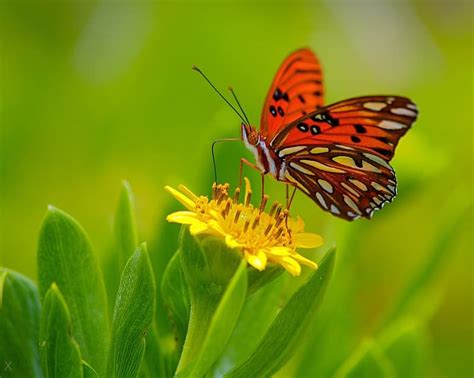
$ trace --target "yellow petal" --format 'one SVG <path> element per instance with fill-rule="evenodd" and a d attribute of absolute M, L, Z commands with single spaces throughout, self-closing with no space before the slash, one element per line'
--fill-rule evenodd
<path fill-rule="evenodd" d="M 165 186 L 165 190 L 166 190 L 171 194 L 182 204 L 189 210 L 191 211 L 195 210 L 195 202 L 190 199 L 180 192 L 176 190 L 169 186 Z"/>
<path fill-rule="evenodd" d="M 249 264 L 253 266 L 255 268 L 260 271 L 264 270 L 266 267 L 267 262 L 267 258 L 266 254 L 262 251 L 260 251 L 255 255 L 245 251 L 245 258 Z"/>
<path fill-rule="evenodd" d="M 209 227 L 213 229 L 216 233 L 222 237 L 225 237 L 226 233 L 219 223 L 218 221 L 213 220 L 209 220 L 208 223 Z"/>
<path fill-rule="evenodd" d="M 199 197 L 194 194 L 194 193 L 185 186 L 181 184 L 181 185 L 178 186 L 179 189 L 191 199 L 194 201 Z"/>
<path fill-rule="evenodd" d="M 283 257 L 281 260 L 281 264 L 288 272 L 294 276 L 299 276 L 301 272 L 301 267 L 297 261 L 290 257 Z"/>
<path fill-rule="evenodd" d="M 225 235 L 225 239 L 226 245 L 230 248 L 236 248 L 244 246 L 244 245 L 238 242 L 232 235 L 228 234 Z"/>
<path fill-rule="evenodd" d="M 169 222 L 184 224 L 190 224 L 194 223 L 199 220 L 196 214 L 192 212 L 184 211 L 179 211 L 168 215 L 165 219 Z"/>
<path fill-rule="evenodd" d="M 290 255 L 292 251 L 288 247 L 276 246 L 277 247 L 272 247 L 268 249 L 267 253 L 276 256 L 288 256 Z"/>
<path fill-rule="evenodd" d="M 314 248 L 322 245 L 323 243 L 323 239 L 320 235 L 309 233 L 295 233 L 293 236 L 293 240 L 294 244 L 296 247 L 305 248 Z"/>
<path fill-rule="evenodd" d="M 318 269 L 318 265 L 314 262 L 297 253 L 296 253 L 292 255 L 292 259 L 293 258 L 299 262 L 314 269 Z"/>
<path fill-rule="evenodd" d="M 205 232 L 209 231 L 209 228 L 207 224 L 203 222 L 199 221 L 198 221 L 191 224 L 190 225 L 190 229 L 189 229 L 191 234 L 194 235 L 200 234 Z"/>

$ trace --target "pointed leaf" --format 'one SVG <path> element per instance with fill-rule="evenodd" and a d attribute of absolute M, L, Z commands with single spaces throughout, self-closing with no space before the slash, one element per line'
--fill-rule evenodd
<path fill-rule="evenodd" d="M 189 292 L 181 265 L 179 251 L 171 259 L 163 276 L 161 284 L 161 291 L 163 299 L 169 310 L 172 322 L 174 323 L 176 330 L 176 340 L 180 351 L 181 349 L 187 332 L 190 309 L 190 303 Z"/>
<path fill-rule="evenodd" d="M 108 376 L 131 377 L 137 376 L 145 348 L 145 337 L 149 331 L 153 318 L 155 302 L 155 284 L 151 264 L 146 250 L 146 246 L 143 242 L 130 258 L 126 265 L 122 275 L 115 305 L 108 365 Z"/>
<path fill-rule="evenodd" d="M 334 378 L 371 378 L 375 377 L 386 378 L 396 378 L 396 373 L 391 363 L 375 341 L 371 340 L 367 340 L 362 343 L 337 371 Z"/>
<path fill-rule="evenodd" d="M 187 227 L 183 227 L 181 235 L 180 252 L 182 266 L 189 289 L 191 302 L 191 311 L 188 330 L 177 372 L 181 376 L 203 376 L 222 353 L 234 327 L 242 307 L 246 294 L 247 279 L 246 274 L 246 266 L 239 254 L 229 249 L 219 240 L 211 238 L 206 238 L 201 241 L 190 235 Z"/>
<path fill-rule="evenodd" d="M 106 345 L 108 338 L 107 308 L 104 285 L 98 264 L 84 230 L 74 219 L 62 211 L 50 206 L 40 234 L 38 253 L 39 287 L 41 295 L 45 294 L 53 282 L 57 284 L 68 306 L 72 320 L 74 336 L 80 347 L 83 358 L 87 361 L 101 374 L 105 368 Z"/>
<path fill-rule="evenodd" d="M 38 291 L 32 281 L 20 274 L 0 267 L 0 363 L 5 364 L 14 364 L 14 371 L 15 375 L 20 377 L 37 376 L 41 376 L 41 370 L 38 345 L 40 314 L 41 310 Z"/>
<path fill-rule="evenodd" d="M 82 368 L 81 356 L 79 347 L 72 335 L 71 328 L 72 328 L 71 319 L 67 305 L 57 286 L 53 283 L 44 298 L 41 319 L 39 342 L 40 347 L 41 365 L 45 377 L 82 377 L 83 373 Z"/>
<path fill-rule="evenodd" d="M 136 225 L 134 211 L 134 203 L 133 194 L 130 186 L 127 181 L 123 181 L 117 211 L 115 218 L 115 235 L 117 243 L 117 255 L 119 262 L 119 271 L 121 272 L 132 253 L 133 253 L 138 245 L 138 241 L 136 229 Z"/>
<path fill-rule="evenodd" d="M 285 270 L 277 265 L 270 265 L 263 271 L 259 271 L 253 268 L 248 268 L 248 295 L 254 294 L 257 290 L 271 282 L 280 276 Z"/>
<path fill-rule="evenodd" d="M 426 345 L 424 333 L 419 324 L 415 322 L 408 322 L 405 319 L 402 324 L 395 324 L 390 330 L 386 330 L 379 338 L 379 344 L 387 357 L 391 362 L 396 372 L 398 377 L 414 378 L 422 376 L 422 369 L 425 356 Z"/>
<path fill-rule="evenodd" d="M 97 372 L 85 361 L 84 360 L 80 363 L 82 363 L 83 373 L 83 377 L 86 378 L 99 378 L 99 376 Z"/>
<path fill-rule="evenodd" d="M 311 321 L 316 311 L 322 300 L 325 290 L 330 279 L 334 264 L 335 250 L 330 250 L 324 257 L 317 271 L 313 273 L 309 280 L 302 286 L 297 291 L 291 298 L 275 319 L 255 351 L 245 362 L 228 373 L 225 377 L 270 376 L 280 368 L 290 358 L 301 335 L 306 327 L 306 323 Z"/>

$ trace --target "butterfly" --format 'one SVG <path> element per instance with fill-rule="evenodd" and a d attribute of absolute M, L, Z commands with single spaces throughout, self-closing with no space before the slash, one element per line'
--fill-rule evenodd
<path fill-rule="evenodd" d="M 259 131 L 245 121 L 241 126 L 241 137 L 248 149 L 254 154 L 258 168 L 262 174 L 269 174 L 277 180 L 292 185 L 308 196 L 324 210 L 343 219 L 371 218 L 375 210 L 380 209 L 394 198 L 397 192 L 397 182 L 394 170 L 389 164 L 399 140 L 408 130 L 419 114 L 416 105 L 407 98 L 396 96 L 369 96 L 357 97 L 324 106 L 324 95 L 321 66 L 318 59 L 310 49 L 304 48 L 294 52 L 285 59 L 276 74 L 264 103 Z"/>

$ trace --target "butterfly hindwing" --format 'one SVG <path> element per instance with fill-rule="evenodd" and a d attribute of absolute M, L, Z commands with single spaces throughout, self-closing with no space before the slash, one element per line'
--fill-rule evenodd
<path fill-rule="evenodd" d="M 270 144 L 279 158 L 284 162 L 286 170 L 284 180 L 296 186 L 326 210 L 339 217 L 350 220 L 360 217 L 370 218 L 374 210 L 379 209 L 387 202 L 392 200 L 396 193 L 396 178 L 393 170 L 388 163 L 393 156 L 395 148 L 400 138 L 410 127 L 417 117 L 417 107 L 407 98 L 392 96 L 370 96 L 350 99 L 323 108 L 299 119 L 281 129 Z"/>
<path fill-rule="evenodd" d="M 323 105 L 323 92 L 322 73 L 320 64 L 317 58 L 311 50 L 307 49 L 301 49 L 296 51 L 286 58 L 276 74 L 266 98 L 262 112 L 260 133 L 266 137 L 272 138 L 282 126 L 290 123 L 306 114 L 314 111 Z"/>
<path fill-rule="evenodd" d="M 391 201 L 396 194 L 396 178 L 393 170 L 389 164 L 379 157 L 371 153 L 340 146 L 327 147 L 317 146 L 308 146 L 285 159 L 286 166 L 285 180 L 294 185 L 316 202 L 322 209 L 347 220 L 352 220 L 361 217 L 370 218 L 375 210 L 381 209 L 384 204 Z"/>

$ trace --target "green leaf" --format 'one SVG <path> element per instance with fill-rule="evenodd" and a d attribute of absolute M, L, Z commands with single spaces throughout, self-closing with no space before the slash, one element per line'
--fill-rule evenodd
<path fill-rule="evenodd" d="M 81 363 L 82 363 L 83 373 L 83 377 L 86 378 L 99 378 L 99 376 L 98 374 L 86 361 L 82 360 Z"/>
<path fill-rule="evenodd" d="M 108 376 L 129 377 L 136 377 L 144 354 L 145 346 L 145 337 L 151 326 L 153 318 L 155 303 L 155 284 L 151 264 L 146 250 L 146 246 L 143 242 L 137 249 L 126 264 L 122 275 L 115 305 L 112 327 L 112 336 L 110 346 L 108 365 Z"/>
<path fill-rule="evenodd" d="M 118 250 L 116 251 L 119 262 L 119 271 L 121 272 L 132 253 L 133 253 L 138 245 L 138 241 L 135 222 L 133 193 L 129 184 L 127 181 L 123 181 L 117 210 L 115 218 L 115 227 L 114 227 Z"/>
<path fill-rule="evenodd" d="M 368 339 L 363 342 L 360 345 L 353 353 L 340 367 L 334 376 L 334 378 L 371 378 L 375 377 L 384 378 L 396 378 L 396 373 L 391 363 L 385 355 L 378 344 L 374 340 Z"/>
<path fill-rule="evenodd" d="M 153 346 L 159 353 L 160 357 L 159 359 L 148 350 L 145 352 L 146 370 L 152 371 L 156 374 L 156 365 L 160 363 L 160 376 L 172 376 L 175 371 L 179 357 L 178 352 L 180 349 L 175 341 L 175 329 L 169 318 L 169 311 L 161 294 L 161 290 L 157 290 L 154 333 L 157 337 L 153 341 Z M 170 261 L 177 249 L 177 244 L 179 229 L 175 224 L 161 221 L 158 228 L 160 233 L 149 243 L 150 257 L 155 277 L 161 280 Z M 162 219 L 168 214 L 176 210 L 176 204 L 174 200 L 168 200 L 163 209 Z"/>
<path fill-rule="evenodd" d="M 180 253 L 183 270 L 189 288 L 191 301 L 191 311 L 188 330 L 177 372 L 181 376 L 201 377 L 207 372 L 217 360 L 223 351 L 236 323 L 246 296 L 247 282 L 247 272 L 246 263 L 239 254 L 232 250 L 228 249 L 222 241 L 211 238 L 205 238 L 201 243 L 190 235 L 187 228 L 183 228 L 181 235 Z"/>
<path fill-rule="evenodd" d="M 104 284 L 97 261 L 85 232 L 79 224 L 70 216 L 54 207 L 50 206 L 42 227 L 39 240 L 38 257 L 39 283 L 40 294 L 44 295 L 54 281 L 63 295 L 69 309 L 73 326 L 73 335 L 80 347 L 83 358 L 87 361 L 102 375 L 105 369 L 105 358 L 107 347 L 108 333 L 107 308 Z"/>
<path fill-rule="evenodd" d="M 233 368 L 243 363 L 252 353 L 256 348 L 264 335 L 280 310 L 281 310 L 282 292 L 283 285 L 288 277 L 284 275 L 280 275 L 278 279 L 270 282 L 252 295 L 247 297 L 237 323 L 225 350 L 214 369 L 215 373 L 214 376 L 222 376 Z"/>
<path fill-rule="evenodd" d="M 127 261 L 138 245 L 138 241 L 135 222 L 133 194 L 129 183 L 123 180 L 114 220 L 114 241 L 108 249 L 103 266 L 103 272 L 107 293 L 107 300 L 109 304 L 114 303 L 122 272 Z M 109 306 L 109 316 L 113 317 L 113 306 Z"/>
<path fill-rule="evenodd" d="M 322 300 L 325 290 L 330 279 L 334 264 L 335 254 L 335 250 L 330 250 L 324 257 L 318 269 L 305 284 L 300 287 L 280 312 L 272 324 L 255 351 L 252 354 L 243 364 L 230 371 L 225 377 L 270 376 L 286 363 L 291 356 L 299 340 L 307 325 L 313 318 L 316 311 Z"/>
<path fill-rule="evenodd" d="M 248 273 L 248 295 L 255 293 L 259 289 L 271 282 L 280 276 L 285 270 L 279 266 L 273 265 L 274 266 L 269 266 L 263 271 L 259 271 L 249 266 Z"/>
<path fill-rule="evenodd" d="M 398 377 L 410 378 L 414 378 L 422 376 L 422 371 L 423 363 L 426 357 L 425 353 L 426 341 L 425 333 L 417 322 L 409 321 L 405 319 L 402 324 L 397 324 L 384 332 L 379 338 L 379 344 L 387 357 L 391 362 L 396 372 Z"/>
<path fill-rule="evenodd" d="M 40 317 L 41 308 L 39 299 L 38 290 L 31 280 L 20 274 L 0 267 L 0 364 L 12 364 L 12 373 L 19 377 L 41 376 L 41 368 L 39 354 L 38 344 Z M 1 372 L 4 367 L 3 365 L 0 369 Z"/>
<path fill-rule="evenodd" d="M 190 303 L 189 292 L 181 265 L 180 256 L 178 251 L 171 259 L 163 276 L 161 284 L 161 289 L 162 297 L 170 312 L 171 320 L 174 324 L 176 329 L 176 337 L 178 352 L 180 353 L 187 332 L 190 309 Z"/>
<path fill-rule="evenodd" d="M 80 350 L 78 345 L 73 336 L 71 331 L 72 325 L 68 307 L 57 285 L 53 283 L 44 298 L 41 318 L 39 342 L 40 346 L 41 366 L 45 377 L 82 377 L 83 373 Z"/>
<path fill-rule="evenodd" d="M 430 318 L 440 301 L 438 289 L 432 287 L 436 285 L 438 274 L 443 266 L 443 264 L 451 250 L 450 246 L 452 242 L 456 237 L 459 229 L 472 214 L 472 205 L 462 211 L 455 214 L 439 232 L 440 238 L 436 241 L 431 253 L 427 257 L 426 262 L 422 264 L 419 270 L 407 284 L 394 308 L 381 327 L 381 329 L 387 327 L 390 323 L 395 322 L 400 318 L 406 316 L 411 317 L 414 313 L 419 317 Z"/>

